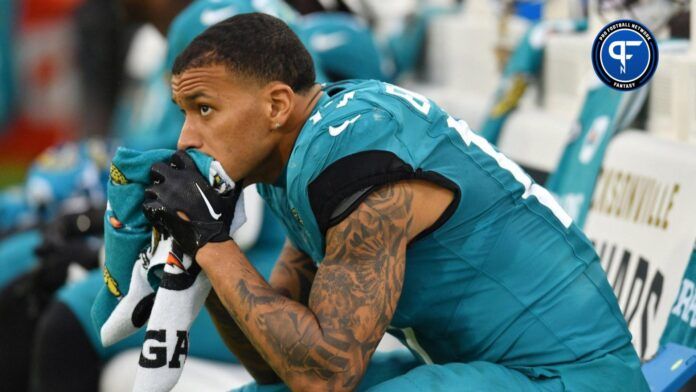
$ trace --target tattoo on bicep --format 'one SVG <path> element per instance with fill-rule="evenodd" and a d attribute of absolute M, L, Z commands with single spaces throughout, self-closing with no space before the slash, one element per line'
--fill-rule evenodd
<path fill-rule="evenodd" d="M 250 313 L 254 309 L 255 319 L 251 327 L 275 332 L 262 334 L 268 338 L 260 344 L 267 346 L 265 351 L 283 358 L 284 369 L 274 369 L 284 379 L 307 376 L 341 383 L 335 387 L 350 388 L 357 386 L 378 343 L 394 315 L 403 284 L 407 235 L 411 225 L 413 195 L 410 187 L 401 182 L 383 187 L 371 193 L 351 215 L 329 230 L 325 257 L 318 271 L 309 295 L 308 305 L 312 312 L 298 308 L 296 303 L 271 295 L 260 295 L 264 290 L 249 287 L 247 282 L 241 280 L 236 289 Z"/>
<path fill-rule="evenodd" d="M 412 191 L 407 185 L 397 183 L 380 189 L 370 195 L 352 217 L 336 227 L 331 239 L 336 242 L 328 246 L 324 267 L 320 274 L 324 274 L 313 289 L 310 304 L 325 329 L 353 332 L 350 338 L 361 345 L 364 366 L 390 322 L 397 305 L 403 283 L 407 237 L 411 221 Z M 353 311 L 343 313 L 343 317 L 333 317 L 336 306 Z"/>

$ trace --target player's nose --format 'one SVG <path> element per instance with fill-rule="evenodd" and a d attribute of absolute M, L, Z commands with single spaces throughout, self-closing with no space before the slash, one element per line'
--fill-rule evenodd
<path fill-rule="evenodd" d="M 188 121 L 185 121 L 180 134 L 177 145 L 177 149 L 184 150 L 190 148 L 195 148 L 200 149 L 202 146 L 202 142 L 195 131 L 195 130 Z"/>

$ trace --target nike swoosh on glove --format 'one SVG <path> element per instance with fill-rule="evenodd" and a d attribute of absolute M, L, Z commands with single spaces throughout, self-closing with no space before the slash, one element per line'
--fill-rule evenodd
<path fill-rule="evenodd" d="M 158 230 L 171 235 L 185 253 L 195 257 L 196 251 L 209 242 L 222 242 L 230 239 L 230 226 L 233 220 L 236 203 L 242 191 L 242 186 L 238 185 L 231 188 L 223 185 L 220 190 L 212 187 L 200 173 L 191 157 L 182 149 L 171 156 L 170 163 L 156 163 L 151 168 L 151 178 L 153 185 L 146 189 L 143 210 L 145 216 Z"/>

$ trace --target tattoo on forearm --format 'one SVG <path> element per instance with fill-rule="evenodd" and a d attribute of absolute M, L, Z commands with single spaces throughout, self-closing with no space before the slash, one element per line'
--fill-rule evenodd
<path fill-rule="evenodd" d="M 240 325 L 266 360 L 289 385 L 307 385 L 316 380 L 324 380 L 331 390 L 354 389 L 363 375 L 368 362 L 395 312 L 403 284 L 407 241 L 412 219 L 412 191 L 406 184 L 395 183 L 381 188 L 371 194 L 348 218 L 329 230 L 327 237 L 326 255 L 318 271 L 309 295 L 308 305 L 310 310 L 296 302 L 277 295 L 276 291 L 265 285 L 253 284 L 253 280 L 241 279 L 235 288 L 241 304 L 233 314 L 236 320 L 245 319 Z M 302 268 L 284 272 L 303 275 Z"/>
<path fill-rule="evenodd" d="M 270 281 L 271 286 L 283 295 L 301 303 L 307 304 L 311 288 L 317 269 L 310 257 L 295 249 L 287 242 L 273 271 Z"/>
<path fill-rule="evenodd" d="M 225 308 L 214 290 L 206 301 L 206 305 L 210 312 L 215 326 L 229 350 L 234 353 L 257 382 L 261 384 L 268 384 L 281 381 L 274 371 L 258 352 Z M 308 256 L 294 248 L 288 241 L 278 258 L 271 280 L 271 285 L 279 293 L 299 302 L 306 304 L 313 279 L 316 272 L 316 267 L 313 262 Z"/>
<path fill-rule="evenodd" d="M 261 356 L 229 314 L 214 291 L 213 290 L 206 301 L 206 306 L 211 316 L 211 318 L 223 341 L 229 350 L 234 353 L 247 370 L 259 384 L 269 384 L 279 382 L 280 379 L 274 371 Z"/>

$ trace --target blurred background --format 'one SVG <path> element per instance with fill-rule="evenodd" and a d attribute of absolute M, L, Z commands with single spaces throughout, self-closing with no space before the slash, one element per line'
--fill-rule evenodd
<path fill-rule="evenodd" d="M 690 274 L 696 275 L 696 24 L 695 0 L 294 0 L 248 0 L 254 9 L 281 17 L 292 26 L 315 57 L 320 82 L 357 78 L 382 79 L 429 97 L 485 137 L 552 192 L 593 241 L 631 329 L 638 354 L 647 361 L 669 342 L 688 348 L 696 347 L 696 291 Z M 100 268 L 109 163 L 117 145 L 138 149 L 175 148 L 182 117 L 170 101 L 169 72 L 174 57 L 205 27 L 236 13 L 234 0 L 0 0 L 0 337 L 0 376 L 12 390 L 129 390 L 143 336 L 116 347 L 102 348 L 90 323 L 89 308 L 102 282 Z M 606 23 L 624 18 L 640 21 L 652 31 L 658 40 L 659 62 L 652 82 L 639 89 L 625 93 L 604 86 L 594 74 L 590 52 L 595 36 Z M 178 388 L 186 390 L 224 390 L 250 379 L 224 352 L 221 342 L 213 340 L 194 352 Z M 266 274 L 283 240 L 258 198 L 252 195 L 247 203 L 258 203 L 250 219 L 257 226 L 247 247 L 272 254 L 259 257 L 258 269 Z M 199 328 L 201 336 L 215 335 L 208 319 Z M 395 342 L 386 342 L 383 350 L 400 349 Z"/>

